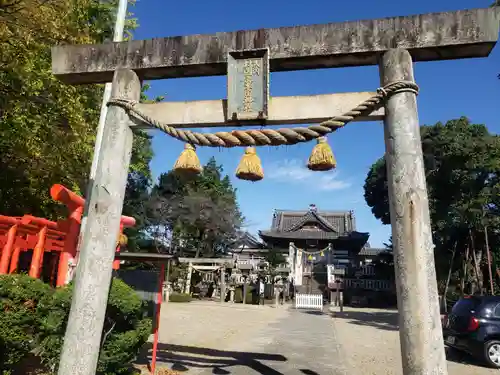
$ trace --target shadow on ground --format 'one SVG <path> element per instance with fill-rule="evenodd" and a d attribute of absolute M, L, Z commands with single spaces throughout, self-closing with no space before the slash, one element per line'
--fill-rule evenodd
<path fill-rule="evenodd" d="M 468 354 L 449 347 L 445 348 L 446 353 L 446 357 L 448 361 L 457 363 L 469 366 L 474 366 L 478 367 L 489 368 L 485 363 L 474 357 Z"/>
<path fill-rule="evenodd" d="M 180 372 L 187 372 L 194 368 L 211 370 L 211 374 L 231 374 L 232 367 L 241 366 L 247 367 L 246 373 L 250 374 L 253 373 L 265 375 L 285 375 L 285 374 L 272 368 L 271 365 L 262 363 L 262 361 L 286 362 L 287 358 L 283 355 L 277 354 L 260 353 L 229 351 L 180 345 L 166 344 L 158 344 L 157 358 L 158 364 L 168 365 L 173 370 Z M 152 346 L 149 342 L 143 349 L 141 354 L 137 362 L 138 365 L 149 365 L 152 352 Z M 321 375 L 309 369 L 300 369 L 302 373 L 308 375 Z"/>
<path fill-rule="evenodd" d="M 317 310 L 302 310 L 302 312 L 306 314 L 318 316 L 325 315 L 325 312 Z"/>
<path fill-rule="evenodd" d="M 398 322 L 398 314 L 396 311 L 380 312 L 372 312 L 350 311 L 348 312 L 333 312 L 331 316 L 335 319 L 345 319 L 351 324 L 374 327 L 382 330 L 395 331 L 399 331 Z M 446 348 L 446 357 L 448 361 L 470 366 L 484 367 L 487 368 L 486 364 L 466 353 L 447 347 Z"/>
<path fill-rule="evenodd" d="M 332 313 L 332 317 L 336 319 L 343 319 L 348 320 L 350 324 L 354 324 L 358 325 L 375 327 L 382 330 L 395 331 L 399 330 L 398 323 L 398 312 L 373 312 L 351 311 L 347 311 L 345 312 L 336 312 Z"/>

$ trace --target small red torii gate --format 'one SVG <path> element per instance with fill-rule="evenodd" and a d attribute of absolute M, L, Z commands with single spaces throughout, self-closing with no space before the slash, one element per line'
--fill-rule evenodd
<path fill-rule="evenodd" d="M 62 185 L 56 184 L 51 187 L 50 193 L 53 200 L 63 203 L 67 207 L 69 215 L 66 219 L 55 222 L 50 220 L 29 215 L 18 217 L 0 215 L 0 274 L 10 274 L 18 272 L 20 253 L 32 249 L 33 253 L 28 274 L 34 278 L 39 278 L 43 265 L 44 253 L 49 252 L 59 252 L 58 260 L 51 263 L 51 283 L 61 287 L 70 281 L 71 262 L 76 265 L 78 258 L 78 243 L 82 214 L 85 203 L 85 199 Z M 134 218 L 122 215 L 120 223 L 120 239 L 124 228 L 135 226 L 136 222 Z M 119 260 L 114 260 L 113 269 L 119 269 Z M 118 252 L 123 244 L 118 238 L 116 251 Z"/>

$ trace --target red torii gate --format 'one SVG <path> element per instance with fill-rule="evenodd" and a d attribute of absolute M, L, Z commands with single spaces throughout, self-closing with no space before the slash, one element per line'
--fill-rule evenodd
<path fill-rule="evenodd" d="M 0 274 L 15 273 L 19 266 L 19 259 L 21 252 L 33 249 L 33 253 L 28 273 L 30 277 L 39 278 L 42 270 L 44 254 L 48 252 L 59 252 L 58 261 L 53 261 L 50 269 L 51 282 L 57 286 L 61 286 L 70 281 L 70 263 L 76 264 L 78 257 L 78 241 L 83 210 L 85 199 L 60 184 L 54 184 L 50 191 L 51 197 L 55 200 L 62 203 L 67 207 L 69 214 L 67 219 L 56 222 L 30 215 L 25 215 L 21 217 L 13 217 L 0 215 Z M 123 244 L 121 240 L 123 228 L 135 226 L 135 219 L 127 216 L 122 216 L 120 223 L 120 237 L 117 242 L 117 253 Z M 119 260 L 114 260 L 113 269 L 119 269 Z M 55 268 L 57 264 L 57 275 L 54 283 Z"/>

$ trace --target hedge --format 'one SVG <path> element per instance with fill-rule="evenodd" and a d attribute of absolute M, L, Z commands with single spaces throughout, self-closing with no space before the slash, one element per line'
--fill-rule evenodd
<path fill-rule="evenodd" d="M 56 374 L 71 302 L 72 285 L 54 289 L 39 280 L 23 275 L 1 275 L 0 283 L 0 373 L 5 374 L 15 373 L 33 354 L 43 365 L 44 374 Z M 141 348 L 146 343 L 151 331 L 151 321 L 143 318 L 144 304 L 132 288 L 119 279 L 113 279 L 109 296 L 103 333 L 104 340 L 98 363 L 98 374 L 107 375 L 125 373 Z"/>
<path fill-rule="evenodd" d="M 23 275 L 16 276 L 4 275 L 0 275 L 0 372 L 8 374 L 14 368 L 26 357 L 33 348 L 33 344 L 39 334 L 38 330 L 41 318 L 38 308 L 40 300 L 44 299 L 51 293 L 51 288 L 39 280 Z"/>
<path fill-rule="evenodd" d="M 235 303 L 242 303 L 243 301 L 243 288 L 242 286 L 238 286 L 235 290 L 235 294 L 234 299 Z M 252 291 L 253 289 L 252 287 L 248 286 L 247 285 L 247 289 L 246 304 L 253 304 L 254 295 Z"/>
<path fill-rule="evenodd" d="M 183 293 L 171 293 L 169 297 L 169 301 L 172 302 L 180 303 L 191 302 L 192 298 L 191 295 Z"/>

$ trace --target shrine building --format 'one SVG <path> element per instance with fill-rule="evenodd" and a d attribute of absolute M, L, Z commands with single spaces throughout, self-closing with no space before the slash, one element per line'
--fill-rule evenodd
<path fill-rule="evenodd" d="M 393 284 L 385 280 L 377 280 L 372 262 L 381 253 L 387 249 L 371 248 L 368 242 L 369 233 L 357 231 L 355 216 L 353 211 L 321 211 L 312 203 L 307 210 L 275 210 L 270 229 L 258 231 L 262 242 L 247 233 L 233 252 L 233 257 L 237 258 L 238 268 L 247 269 L 257 268 L 265 259 L 265 253 L 272 249 L 283 253 L 287 263 L 279 266 L 279 272 L 288 274 L 288 279 L 298 293 L 326 293 L 336 287 L 335 282 L 340 281 L 341 289 L 358 288 L 369 290 L 386 290 L 393 289 Z"/>

